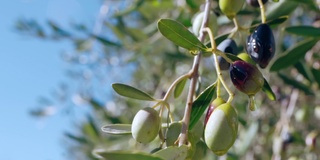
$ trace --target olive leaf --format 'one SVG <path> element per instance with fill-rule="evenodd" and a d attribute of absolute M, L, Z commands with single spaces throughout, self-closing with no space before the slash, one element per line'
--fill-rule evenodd
<path fill-rule="evenodd" d="M 174 98 L 176 98 L 180 96 L 188 79 L 188 77 L 186 77 L 180 81 L 176 86 L 174 90 Z"/>
<path fill-rule="evenodd" d="M 292 34 L 304 36 L 309 37 L 316 37 L 320 38 L 320 28 L 318 28 L 310 26 L 291 26 L 286 28 L 285 27 L 285 31 L 287 31 L 287 32 Z"/>
<path fill-rule="evenodd" d="M 208 87 L 201 93 L 200 94 L 193 103 L 192 106 L 192 108 L 190 116 L 189 130 L 191 130 L 195 125 L 203 114 L 212 101 L 214 96 L 216 87 L 216 83 L 214 83 Z"/>
<path fill-rule="evenodd" d="M 270 69 L 270 71 L 278 71 L 285 68 L 290 66 L 296 63 L 297 62 L 302 58 L 303 58 L 307 51 L 311 49 L 318 41 L 318 40 L 313 38 L 309 38 L 300 42 L 294 46 L 295 47 L 290 48 L 283 53 L 282 56 L 279 57 L 275 60 Z"/>
<path fill-rule="evenodd" d="M 155 99 L 148 94 L 140 90 L 128 85 L 119 83 L 114 83 L 113 85 L 112 83 L 112 88 L 120 95 L 131 98 L 141 100 L 150 101 L 154 101 Z"/>
<path fill-rule="evenodd" d="M 299 4 L 298 2 L 292 1 L 284 0 L 277 3 L 274 3 L 270 5 L 268 10 L 266 12 L 266 19 L 268 20 L 277 19 L 277 18 L 282 16 L 286 16 L 290 14 L 294 11 Z"/>
<path fill-rule="evenodd" d="M 265 93 L 269 99 L 275 101 L 276 100 L 276 96 L 272 90 L 269 84 L 265 78 L 264 79 L 264 84 L 262 88 L 263 92 L 265 92 Z"/>
<path fill-rule="evenodd" d="M 313 75 L 314 78 L 318 84 L 319 88 L 320 86 L 320 70 L 318 69 L 312 68 L 311 71 Z"/>
<path fill-rule="evenodd" d="M 119 44 L 115 42 L 112 41 L 100 36 L 96 35 L 90 35 L 101 43 L 106 46 L 110 46 L 121 47 L 121 44 Z"/>
<path fill-rule="evenodd" d="M 201 50 L 204 51 L 206 50 L 206 46 L 200 42 L 198 38 L 193 34 L 184 26 L 180 23 L 174 20 L 170 19 L 160 19 L 158 22 L 158 28 L 161 34 L 168 39 L 177 45 L 186 49 L 194 53 L 197 51 Z"/>
<path fill-rule="evenodd" d="M 171 146 L 154 153 L 153 155 L 156 155 L 166 160 L 185 160 L 187 156 L 188 152 L 188 146 L 184 145 L 180 146 Z"/>
<path fill-rule="evenodd" d="M 159 157 L 155 155 L 153 155 L 146 153 L 141 152 L 123 151 L 109 151 L 99 150 L 95 150 L 94 152 L 93 150 L 93 155 L 98 158 L 103 158 L 109 160 L 164 160 L 164 159 Z"/>
<path fill-rule="evenodd" d="M 292 78 L 285 75 L 286 74 L 279 73 L 278 76 L 287 84 L 292 86 L 293 87 L 303 91 L 307 94 L 309 95 L 313 95 L 314 94 L 310 88 L 310 87 Z"/>
<path fill-rule="evenodd" d="M 300 61 L 298 62 L 294 65 L 294 66 L 300 74 L 304 76 L 309 82 L 313 82 L 314 80 L 313 75 L 312 77 L 312 73 L 310 69 L 307 65 L 307 64 Z"/>
<path fill-rule="evenodd" d="M 106 125 L 101 128 L 103 132 L 110 134 L 118 135 L 131 134 L 131 124 L 110 124 Z"/>

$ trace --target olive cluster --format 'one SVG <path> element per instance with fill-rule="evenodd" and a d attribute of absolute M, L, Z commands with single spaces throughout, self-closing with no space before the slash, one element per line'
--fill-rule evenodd
<path fill-rule="evenodd" d="M 260 91 L 265 82 L 262 74 L 256 65 L 263 69 L 266 68 L 275 53 L 275 40 L 271 29 L 264 21 L 262 24 L 258 25 L 252 33 L 248 37 L 244 46 L 246 53 L 242 53 L 238 54 L 239 51 L 236 43 L 232 36 L 224 40 L 217 46 L 212 46 L 216 62 L 217 72 L 220 70 L 228 70 L 229 72 L 231 81 L 238 90 L 248 95 L 249 99 L 252 100 L 256 93 Z M 238 115 L 235 107 L 232 106 L 230 100 L 226 101 L 217 95 L 217 98 L 212 102 L 207 111 L 204 124 L 200 130 L 204 132 L 198 136 L 202 137 L 208 148 L 213 151 L 216 155 L 224 155 L 234 143 L 237 137 L 238 129 Z M 138 111 L 133 120 L 131 129 L 133 138 L 138 142 L 143 143 L 148 143 L 154 140 L 157 136 L 162 134 L 161 127 L 161 115 L 154 108 L 148 107 Z M 219 0 L 219 6 L 222 12 L 230 19 L 234 19 L 237 14 L 242 8 L 245 2 L 254 7 L 260 7 L 258 0 Z M 175 145 L 178 140 L 182 125 L 180 122 L 171 122 L 166 132 L 164 140 L 167 146 Z M 200 13 L 195 16 L 193 22 L 194 22 L 191 30 L 198 36 L 204 16 L 204 13 Z M 217 17 L 212 13 L 209 22 L 209 28 L 213 29 L 217 28 Z M 225 53 L 227 53 L 238 57 L 237 60 L 230 60 Z M 263 0 L 259 2 L 263 4 L 268 0 Z M 254 111 L 254 106 L 249 108 Z M 218 81 L 220 80 L 218 74 Z"/>
<path fill-rule="evenodd" d="M 231 80 L 234 86 L 240 91 L 248 95 L 251 101 L 255 94 L 260 91 L 264 84 L 264 79 L 256 64 L 262 69 L 266 68 L 275 53 L 275 40 L 272 31 L 268 25 L 263 22 L 262 24 L 258 25 L 252 33 L 247 38 L 245 46 L 246 53 L 241 53 L 237 55 L 238 51 L 237 44 L 232 38 L 228 38 L 221 42 L 217 47 L 219 51 L 237 56 L 241 60 L 236 60 L 231 62 L 226 60 L 224 56 L 218 56 L 218 64 L 221 70 L 229 70 Z M 208 108 L 205 120 L 205 126 L 204 139 L 209 149 L 211 149 L 216 155 L 224 155 L 235 142 L 238 130 L 238 122 L 236 109 L 228 102 L 226 102 L 218 96 Z M 244 4 L 245 0 L 219 0 L 219 6 L 222 12 L 230 19 L 234 19 L 237 14 L 241 9 Z M 258 0 L 247 0 L 246 2 L 253 7 L 260 7 Z M 264 4 L 268 1 L 267 0 L 260 1 Z M 254 107 L 250 107 L 251 110 L 254 110 Z"/>

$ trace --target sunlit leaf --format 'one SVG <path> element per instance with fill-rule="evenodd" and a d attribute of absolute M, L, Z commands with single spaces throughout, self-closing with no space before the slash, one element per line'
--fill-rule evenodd
<path fill-rule="evenodd" d="M 191 130 L 195 125 L 196 124 L 212 101 L 214 96 L 216 87 L 216 82 L 208 87 L 201 93 L 200 94 L 194 102 L 193 101 L 192 108 L 190 118 L 189 130 Z"/>
<path fill-rule="evenodd" d="M 155 155 L 152 155 L 147 153 L 139 152 L 121 151 L 100 151 L 98 150 L 93 152 L 94 155 L 99 158 L 103 158 L 107 160 L 165 160 Z"/>
<path fill-rule="evenodd" d="M 310 26 L 291 26 L 286 28 L 285 27 L 285 31 L 289 32 L 289 33 L 303 36 L 312 37 L 318 37 L 319 39 L 320 35 L 320 28 L 318 28 Z"/>
<path fill-rule="evenodd" d="M 296 63 L 302 58 L 305 56 L 306 52 L 312 48 L 318 41 L 317 39 L 309 38 L 310 39 L 306 39 L 300 42 L 291 48 L 290 48 L 287 50 L 279 57 L 275 60 L 270 69 L 270 71 L 278 71 L 285 68 L 290 66 Z"/>
<path fill-rule="evenodd" d="M 264 84 L 262 88 L 263 92 L 265 92 L 265 93 L 269 99 L 274 101 L 275 99 L 276 101 L 276 96 L 272 90 L 266 79 L 264 79 Z"/>
<path fill-rule="evenodd" d="M 278 74 L 281 79 L 287 84 L 292 86 L 293 87 L 303 91 L 307 94 L 309 95 L 313 95 L 314 94 L 310 88 L 310 87 L 290 77 L 288 77 L 288 76 L 281 73 Z"/>
<path fill-rule="evenodd" d="M 120 95 L 131 98 L 141 100 L 152 101 L 156 100 L 148 94 L 142 91 L 131 86 L 125 84 L 115 83 L 113 85 L 112 83 L 112 88 Z"/>
<path fill-rule="evenodd" d="M 180 81 L 176 86 L 174 90 L 174 97 L 176 98 L 180 96 L 188 79 L 186 76 L 185 78 Z"/>
<path fill-rule="evenodd" d="M 187 156 L 188 152 L 188 147 L 185 145 L 181 145 L 183 146 L 171 146 L 154 153 L 153 155 L 157 155 L 157 156 L 161 157 L 166 160 L 185 160 Z"/>
<path fill-rule="evenodd" d="M 193 34 L 184 26 L 180 23 L 174 20 L 168 19 L 160 19 L 158 22 L 158 28 L 162 35 L 177 45 L 186 49 L 193 52 L 200 50 L 205 50 L 206 48 L 206 46 L 200 42 L 198 38 Z"/>

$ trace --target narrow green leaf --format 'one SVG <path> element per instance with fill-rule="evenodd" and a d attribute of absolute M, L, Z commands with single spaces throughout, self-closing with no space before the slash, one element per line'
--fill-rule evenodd
<path fill-rule="evenodd" d="M 319 89 L 320 87 L 320 70 L 318 69 L 312 68 L 311 70 L 314 78 L 318 84 Z"/>
<path fill-rule="evenodd" d="M 113 42 L 103 37 L 96 35 L 90 35 L 95 38 L 97 39 L 95 40 L 97 40 L 101 43 L 106 46 L 110 46 L 121 47 L 121 44 L 119 44 L 115 42 Z"/>
<path fill-rule="evenodd" d="M 106 125 L 101 128 L 103 132 L 110 134 L 118 135 L 131 134 L 131 124 L 110 124 Z"/>
<path fill-rule="evenodd" d="M 310 82 L 314 81 L 313 80 L 313 78 L 310 68 L 305 64 L 307 63 L 303 62 L 300 61 L 298 62 L 294 65 L 298 72 L 302 75 Z"/>
<path fill-rule="evenodd" d="M 153 155 L 156 155 L 166 160 L 185 160 L 187 156 L 188 152 L 188 147 L 185 145 L 181 145 L 183 146 L 171 146 L 154 153 Z"/>
<path fill-rule="evenodd" d="M 179 46 L 187 49 L 191 51 L 191 52 L 195 52 L 199 50 L 205 50 L 206 48 L 206 46 L 200 42 L 198 38 L 194 35 L 184 26 L 180 23 L 174 20 L 170 19 L 160 19 L 158 22 L 158 28 L 161 34 L 168 39 L 174 43 Z"/>
<path fill-rule="evenodd" d="M 93 154 L 98 158 L 103 158 L 107 160 L 165 160 L 155 155 L 152 155 L 147 153 L 139 152 L 121 151 L 103 151 L 98 150 L 93 152 Z"/>
<path fill-rule="evenodd" d="M 272 90 L 266 79 L 264 79 L 264 84 L 262 89 L 270 100 L 275 101 L 276 100 L 276 96 Z"/>
<path fill-rule="evenodd" d="M 307 51 L 311 49 L 318 41 L 318 40 L 313 38 L 309 38 L 300 42 L 291 48 L 290 48 L 287 50 L 279 57 L 275 60 L 270 69 L 270 71 L 278 71 L 285 68 L 290 66 L 294 64 L 300 60 L 302 58 L 303 58 Z"/>
<path fill-rule="evenodd" d="M 201 93 L 200 94 L 194 102 L 193 101 L 192 108 L 190 118 L 189 130 L 191 130 L 195 125 L 201 117 L 208 106 L 209 106 L 213 99 L 215 92 L 216 86 L 216 82 L 208 87 Z"/>
<path fill-rule="evenodd" d="M 296 80 L 281 73 L 279 73 L 278 76 L 287 84 L 292 86 L 293 87 L 303 91 L 307 94 L 309 95 L 313 95 L 314 94 L 310 88 L 310 87 Z"/>
<path fill-rule="evenodd" d="M 279 2 L 271 4 L 266 12 L 266 17 L 267 21 L 270 20 L 277 19 L 277 18 L 282 16 L 286 16 L 290 14 L 295 10 L 299 3 L 292 1 L 283 0 Z"/>
<path fill-rule="evenodd" d="M 286 28 L 285 27 L 285 31 L 289 32 L 289 33 L 303 36 L 310 37 L 318 37 L 319 39 L 320 35 L 320 28 L 318 28 L 310 26 L 291 26 Z"/>
<path fill-rule="evenodd" d="M 176 86 L 174 90 L 174 98 L 176 98 L 180 96 L 188 79 L 186 76 L 185 78 L 180 81 Z"/>
<path fill-rule="evenodd" d="M 88 141 L 85 137 L 79 136 L 74 135 L 70 133 L 65 133 L 65 135 L 66 137 L 79 143 L 84 145 L 88 145 L 89 142 Z"/>
<path fill-rule="evenodd" d="M 131 86 L 125 84 L 115 83 L 113 85 L 112 83 L 112 88 L 120 95 L 131 98 L 141 100 L 150 101 L 154 101 L 155 99 L 148 94 L 142 91 Z"/>

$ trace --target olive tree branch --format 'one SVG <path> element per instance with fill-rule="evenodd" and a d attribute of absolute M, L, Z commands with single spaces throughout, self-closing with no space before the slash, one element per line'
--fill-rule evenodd
<path fill-rule="evenodd" d="M 186 106 L 183 118 L 182 119 L 182 127 L 181 132 L 179 138 L 179 146 L 183 145 L 188 143 L 188 128 L 190 120 L 190 116 L 192 108 L 193 100 L 194 95 L 199 74 L 198 72 L 200 63 L 201 55 L 201 51 L 199 54 L 194 57 L 193 66 L 191 70 L 190 84 L 188 93 Z M 206 33 L 201 29 L 206 28 L 204 27 L 208 26 L 210 9 L 211 4 L 211 0 L 206 0 L 206 2 L 204 14 L 204 19 L 203 19 L 201 28 L 199 32 L 200 32 L 200 34 L 198 38 L 201 42 L 204 42 Z"/>

